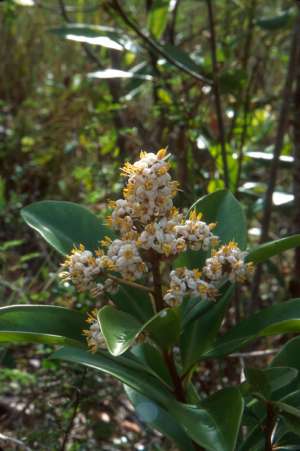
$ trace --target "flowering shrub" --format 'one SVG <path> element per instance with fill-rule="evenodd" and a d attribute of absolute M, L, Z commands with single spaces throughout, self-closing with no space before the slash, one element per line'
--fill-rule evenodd
<path fill-rule="evenodd" d="M 67 202 L 44 201 L 27 206 L 22 213 L 26 222 L 35 229 L 57 250 L 66 256 L 60 275 L 65 283 L 72 283 L 79 292 L 86 292 L 102 307 L 89 313 L 87 318 L 80 312 L 53 306 L 13 306 L 0 309 L 0 341 L 5 342 L 38 342 L 63 345 L 52 357 L 87 366 L 111 374 L 123 382 L 126 392 L 142 419 L 172 439 L 180 449 L 219 451 L 271 449 L 299 441 L 300 425 L 300 364 L 294 349 L 300 343 L 297 337 L 287 343 L 266 369 L 245 368 L 241 385 L 223 388 L 211 395 L 196 390 L 191 378 L 200 361 L 228 356 L 258 337 L 300 331 L 300 300 L 292 300 L 263 310 L 242 321 L 221 335 L 219 331 L 229 306 L 235 284 L 242 284 L 247 288 L 255 263 L 260 263 L 272 256 L 300 244 L 298 234 L 245 251 L 247 231 L 243 210 L 231 193 L 222 190 L 204 197 L 195 203 L 187 214 L 175 208 L 173 200 L 180 186 L 170 176 L 169 156 L 164 148 L 155 154 L 142 152 L 138 162 L 125 164 L 121 173 L 127 179 L 122 199 L 110 202 L 111 215 L 103 222 L 83 207 Z"/>

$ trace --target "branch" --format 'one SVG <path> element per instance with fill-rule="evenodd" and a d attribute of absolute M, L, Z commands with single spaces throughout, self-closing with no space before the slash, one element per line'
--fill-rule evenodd
<path fill-rule="evenodd" d="M 271 402 L 266 402 L 267 416 L 266 421 L 264 426 L 265 440 L 265 446 L 264 450 L 267 451 L 273 451 L 273 447 L 272 443 L 273 435 L 274 428 L 276 424 L 277 415 L 275 411 Z"/>
<path fill-rule="evenodd" d="M 229 186 L 229 175 L 227 159 L 226 148 L 225 130 L 224 123 L 222 107 L 220 91 L 217 56 L 216 39 L 213 11 L 212 4 L 211 0 L 206 0 L 208 11 L 209 28 L 210 32 L 211 56 L 213 72 L 213 88 L 215 100 L 215 105 L 218 125 L 219 139 L 221 146 L 221 153 L 224 176 L 224 184 L 227 189 Z"/>
<path fill-rule="evenodd" d="M 265 195 L 260 244 L 264 243 L 268 238 L 272 212 L 273 203 L 272 202 L 273 194 L 275 189 L 280 156 L 288 123 L 292 91 L 296 73 L 298 59 L 300 52 L 300 7 L 294 28 L 292 32 L 292 40 L 286 77 L 284 87 L 282 93 L 282 101 L 279 113 L 277 130 L 275 142 L 273 158 L 271 164 L 269 175 L 269 181 Z M 260 281 L 262 272 L 261 269 L 261 265 L 257 265 L 253 281 L 252 299 L 256 301 L 258 297 Z"/>
<path fill-rule="evenodd" d="M 180 70 L 186 73 L 199 81 L 208 85 L 212 85 L 213 84 L 211 80 L 199 74 L 193 70 L 188 68 L 170 55 L 154 40 L 149 36 L 143 32 L 137 24 L 131 19 L 130 19 L 125 11 L 122 7 L 118 0 L 111 0 L 111 6 L 119 15 L 126 24 L 144 41 L 147 46 L 155 50 L 159 54 L 165 58 L 168 62 Z"/>
<path fill-rule="evenodd" d="M 66 447 L 68 443 L 69 437 L 73 427 L 75 418 L 76 417 L 80 402 L 81 396 L 81 391 L 84 384 L 87 372 L 87 369 L 85 368 L 82 373 L 82 377 L 78 385 L 75 389 L 75 397 L 73 410 L 71 418 L 68 426 L 65 432 L 63 442 L 60 451 L 65 451 Z"/>
<path fill-rule="evenodd" d="M 133 281 L 128 280 L 112 275 L 109 272 L 108 277 L 109 278 L 119 283 L 120 284 L 126 285 L 146 291 L 153 294 L 154 292 L 154 290 L 148 287 Z"/>

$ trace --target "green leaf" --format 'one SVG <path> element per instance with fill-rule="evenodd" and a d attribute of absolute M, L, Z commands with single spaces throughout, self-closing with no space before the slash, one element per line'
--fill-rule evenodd
<path fill-rule="evenodd" d="M 191 206 L 190 211 L 194 209 L 203 214 L 203 220 L 209 223 L 218 223 L 213 233 L 218 236 L 219 236 L 221 244 L 225 244 L 232 240 L 236 241 L 241 249 L 245 249 L 247 242 L 247 231 L 245 214 L 239 202 L 238 202 L 230 191 L 220 190 L 202 197 Z M 198 251 L 189 251 L 182 254 L 176 261 L 176 266 L 187 266 L 191 268 L 197 267 L 201 267 L 208 255 L 208 252 Z"/>
<path fill-rule="evenodd" d="M 140 419 L 146 423 L 151 427 L 161 432 L 165 436 L 174 441 L 182 451 L 194 451 L 195 449 L 190 439 L 187 435 L 184 430 L 166 410 L 162 408 L 156 403 L 129 387 L 125 386 L 124 388 Z"/>
<path fill-rule="evenodd" d="M 221 243 L 225 244 L 232 240 L 236 241 L 240 248 L 245 250 L 247 243 L 247 228 L 245 215 L 241 205 L 230 191 L 224 190 L 220 190 L 202 197 L 191 206 L 190 210 L 196 209 L 197 212 L 203 213 L 203 218 L 207 223 L 214 222 L 218 223 L 214 231 L 214 233 L 219 236 Z"/>
<path fill-rule="evenodd" d="M 166 44 L 164 45 L 159 45 L 165 53 L 166 53 L 174 60 L 182 66 L 190 70 L 198 73 L 200 72 L 200 68 L 189 55 L 188 53 L 178 47 L 174 46 L 170 44 Z"/>
<path fill-rule="evenodd" d="M 182 404 L 175 400 L 173 396 L 155 377 L 148 374 L 138 367 L 134 367 L 132 361 L 122 357 L 115 358 L 103 352 L 92 354 L 82 349 L 70 347 L 65 347 L 54 353 L 52 357 L 63 360 L 80 364 L 97 369 L 112 375 L 133 389 L 136 390 L 159 405 L 175 418 L 188 435 L 197 443 L 204 447 L 209 451 L 232 451 L 235 447 L 243 410 L 243 401 L 238 389 L 234 388 L 229 388 L 218 392 L 203 402 L 199 407 Z M 231 414 L 224 417 L 224 413 L 228 408 L 229 405 L 231 408 Z"/>
<path fill-rule="evenodd" d="M 159 345 L 164 349 L 167 349 L 178 342 L 180 333 L 180 319 L 178 309 L 174 307 L 175 308 L 167 308 L 159 312 L 148 321 L 143 327 L 143 331 L 149 334 L 152 339 Z"/>
<path fill-rule="evenodd" d="M 169 401 L 173 401 L 173 398 L 171 394 L 159 380 L 144 370 L 141 364 L 139 364 L 132 360 L 125 357 L 120 357 L 116 358 L 104 351 L 98 351 L 97 353 L 93 354 L 86 350 L 67 346 L 53 353 L 51 357 L 54 359 L 58 359 L 80 364 L 99 370 L 105 373 L 110 374 L 118 379 L 123 383 L 144 394 L 162 405 L 166 405 Z"/>
<path fill-rule="evenodd" d="M 199 444 L 209 451 L 231 451 L 235 449 L 236 443 L 241 421 L 244 405 L 243 400 L 238 389 L 232 387 L 220 391 L 211 396 L 201 403 L 198 407 L 181 405 L 179 411 L 176 405 L 172 407 L 172 413 L 184 428 L 190 437 Z M 226 415 L 224 414 L 228 409 L 230 405 L 230 414 Z"/>
<path fill-rule="evenodd" d="M 153 77 L 152 76 L 151 74 L 142 74 L 137 72 L 131 71 L 126 71 L 112 68 L 108 68 L 103 70 L 99 70 L 95 72 L 89 73 L 88 76 L 89 78 L 106 79 L 122 78 L 126 79 L 131 78 L 136 78 L 142 80 L 146 80 L 151 81 Z"/>
<path fill-rule="evenodd" d="M 297 369 L 290 367 L 285 367 L 281 366 L 279 367 L 275 366 L 271 367 L 262 370 L 266 376 L 269 383 L 270 387 L 272 393 L 277 391 L 288 385 L 292 382 L 298 377 L 299 373 Z"/>
<path fill-rule="evenodd" d="M 110 353 L 115 356 L 123 354 L 134 342 L 140 332 L 141 327 L 141 323 L 132 316 L 109 305 L 107 305 L 98 311 L 98 319 L 102 333 L 105 339 L 107 347 Z"/>
<path fill-rule="evenodd" d="M 81 344 L 85 342 L 82 331 L 87 328 L 84 315 L 76 311 L 54 306 L 34 305 L 13 305 L 15 306 L 4 307 L 0 308 L 0 342 L 17 343 L 36 343 L 59 344 Z"/>
<path fill-rule="evenodd" d="M 218 340 L 215 347 L 208 351 L 205 355 L 207 357 L 220 357 L 231 353 L 241 348 L 258 337 L 276 335 L 284 333 L 296 332 L 300 332 L 300 299 L 295 299 L 266 308 L 256 313 L 249 318 L 242 321 L 226 333 Z"/>
<path fill-rule="evenodd" d="M 271 388 L 268 379 L 266 375 L 262 370 L 254 368 L 248 368 L 250 367 L 246 368 L 245 369 L 245 374 L 247 382 L 250 386 L 250 391 L 255 393 L 259 393 L 265 397 L 265 398 L 269 399 L 269 398 L 271 394 Z"/>
<path fill-rule="evenodd" d="M 298 379 L 300 384 L 300 356 L 299 352 L 300 346 L 300 335 L 287 342 L 279 352 L 273 359 L 271 363 L 271 368 L 275 367 L 284 366 L 291 367 L 298 370 Z"/>
<path fill-rule="evenodd" d="M 165 383 L 173 390 L 173 383 L 168 369 L 164 361 L 161 353 L 158 349 L 147 342 L 145 342 L 133 347 L 131 350 L 131 354 L 135 356 L 140 363 L 146 368 L 153 373 L 154 372 L 157 377 Z"/>
<path fill-rule="evenodd" d="M 167 25 L 168 11 L 170 0 L 155 0 L 152 6 L 148 16 L 148 27 L 151 33 L 155 38 L 160 39 Z"/>
<path fill-rule="evenodd" d="M 281 29 L 287 27 L 291 22 L 292 17 L 293 19 L 293 14 L 291 10 L 288 11 L 269 18 L 263 18 L 256 21 L 256 24 L 261 28 L 268 31 L 273 31 Z"/>
<path fill-rule="evenodd" d="M 154 312 L 150 299 L 148 294 L 141 290 L 140 289 L 121 285 L 117 293 L 110 296 L 117 307 L 123 311 L 128 313 L 132 315 L 141 322 L 147 321 L 153 316 Z"/>
<path fill-rule="evenodd" d="M 181 341 L 181 348 L 183 363 L 183 372 L 187 370 L 197 362 L 207 350 L 211 348 L 215 340 L 233 292 L 233 286 L 227 288 L 220 300 L 218 300 L 216 304 L 212 304 L 211 308 L 201 316 L 190 323 L 184 331 Z"/>
<path fill-rule="evenodd" d="M 284 238 L 263 244 L 254 249 L 250 251 L 246 259 L 247 261 L 251 261 L 255 263 L 261 263 L 276 255 L 277 255 L 287 250 L 300 246 L 300 233 L 295 235 L 289 236 Z"/>
<path fill-rule="evenodd" d="M 180 323 L 178 314 L 175 309 L 167 308 L 159 312 L 143 324 L 136 320 L 134 317 L 111 306 L 108 305 L 99 310 L 98 315 L 99 324 L 107 345 L 109 351 L 112 355 L 117 356 L 123 354 L 127 349 L 133 345 L 136 340 L 142 333 L 146 333 L 161 346 L 167 349 L 178 340 L 180 332 Z"/>
<path fill-rule="evenodd" d="M 75 203 L 60 201 L 40 201 L 32 204 L 22 209 L 21 214 L 26 223 L 33 228 L 53 247 L 59 252 L 64 255 L 69 253 L 75 245 L 84 244 L 86 248 L 92 251 L 99 247 L 99 242 L 106 235 L 112 236 L 111 232 L 95 215 L 85 208 Z"/>
<path fill-rule="evenodd" d="M 72 41 L 101 46 L 121 51 L 125 49 L 131 50 L 135 48 L 129 38 L 124 36 L 124 32 L 110 27 L 90 25 L 74 23 L 75 24 L 67 24 L 62 27 L 58 27 L 49 29 L 50 32 L 58 36 Z"/>

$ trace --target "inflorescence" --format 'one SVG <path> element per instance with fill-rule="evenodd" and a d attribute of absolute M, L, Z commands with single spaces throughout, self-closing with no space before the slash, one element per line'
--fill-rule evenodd
<path fill-rule="evenodd" d="M 141 152 L 139 160 L 133 164 L 127 162 L 122 169 L 122 176 L 129 178 L 123 192 L 123 198 L 109 203 L 112 213 L 107 219 L 108 225 L 119 234 L 119 238 L 113 240 L 107 236 L 101 243 L 101 247 L 93 253 L 81 245 L 73 250 L 63 264 L 62 278 L 66 281 L 71 281 L 79 291 L 89 291 L 93 296 L 114 294 L 118 289 L 119 282 L 128 283 L 142 279 L 146 280 L 147 273 L 151 274 L 153 259 L 157 261 L 174 259 L 177 255 L 188 250 L 201 250 L 210 252 L 210 257 L 206 259 L 202 270 L 183 267 L 171 271 L 169 275 L 169 285 L 164 287 L 163 299 L 166 304 L 172 306 L 182 302 L 183 298 L 187 295 L 204 299 L 216 300 L 219 288 L 225 280 L 244 282 L 252 271 L 252 263 L 245 263 L 246 253 L 241 251 L 236 243 L 232 241 L 218 248 L 219 238 L 212 233 L 217 224 L 204 222 L 201 215 L 193 209 L 187 218 L 174 207 L 173 200 L 178 190 L 178 183 L 172 179 L 169 173 L 170 166 L 166 149 L 161 149 L 156 154 Z M 85 332 L 90 348 L 95 351 L 104 344 L 96 316 L 92 315 L 88 319 L 91 328 Z M 121 280 L 117 275 L 121 275 Z"/>

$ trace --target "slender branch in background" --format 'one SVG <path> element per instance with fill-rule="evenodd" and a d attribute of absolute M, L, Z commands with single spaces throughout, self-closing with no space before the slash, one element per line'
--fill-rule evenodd
<path fill-rule="evenodd" d="M 84 50 L 86 54 L 92 62 L 96 64 L 100 69 L 104 69 L 99 59 L 98 58 L 86 43 L 81 43 L 81 46 Z M 64 2 L 64 0 L 58 0 L 58 2 L 61 14 L 66 23 L 70 23 L 72 22 L 68 14 L 66 6 Z"/>
<path fill-rule="evenodd" d="M 260 244 L 264 243 L 268 238 L 272 212 L 272 199 L 276 184 L 277 175 L 279 166 L 279 160 L 288 123 L 293 86 L 295 80 L 297 61 L 299 60 L 300 44 L 300 7 L 294 28 L 292 32 L 292 39 L 290 51 L 289 60 L 284 87 L 282 93 L 282 100 L 279 113 L 277 131 L 275 141 L 273 158 L 271 164 L 267 189 L 265 194 L 263 214 L 261 229 Z M 257 265 L 253 280 L 252 297 L 252 306 L 256 308 L 258 301 L 259 289 L 262 273 L 262 265 Z"/>
<path fill-rule="evenodd" d="M 178 9 L 180 2 L 180 0 L 175 0 L 175 2 L 173 8 L 171 12 L 171 19 L 170 23 L 168 27 L 168 39 L 170 43 L 170 44 L 175 45 L 175 32 L 176 24 Z"/>
<path fill-rule="evenodd" d="M 77 414 L 81 398 L 81 392 L 83 385 L 84 385 L 87 372 L 87 368 L 84 368 L 81 379 L 78 385 L 75 389 L 75 396 L 73 410 L 72 415 L 67 428 L 64 435 L 62 446 L 61 445 L 60 451 L 65 451 L 67 446 L 72 429 L 74 425 L 74 421 Z"/>
<path fill-rule="evenodd" d="M 224 184 L 227 189 L 229 186 L 229 175 L 227 158 L 226 145 L 225 131 L 224 122 L 221 99 L 219 80 L 219 75 L 217 57 L 216 39 L 213 9 L 211 0 L 206 0 L 207 7 L 208 11 L 208 16 L 210 36 L 211 51 L 211 55 L 213 74 L 213 87 L 215 102 L 216 113 L 218 125 L 219 139 L 221 147 L 221 153 L 223 169 Z"/>
<path fill-rule="evenodd" d="M 143 285 L 136 282 L 131 281 L 123 279 L 119 277 L 109 274 L 108 273 L 108 277 L 113 280 L 121 284 L 129 286 L 140 289 L 147 292 L 154 293 L 154 290 L 148 287 Z"/>
<path fill-rule="evenodd" d="M 125 11 L 122 7 L 118 0 L 112 0 L 108 3 L 114 11 L 119 15 L 127 26 L 135 32 L 145 43 L 149 47 L 155 50 L 158 54 L 162 56 L 171 64 L 187 74 L 191 76 L 199 81 L 208 85 L 213 85 L 212 81 L 205 77 L 190 69 L 186 66 L 174 58 L 167 52 L 154 40 L 149 36 L 143 32 L 137 24 L 131 19 L 130 19 Z"/>
<path fill-rule="evenodd" d="M 294 203 L 293 226 L 293 233 L 300 233 L 300 125 L 300 55 L 300 51 L 298 54 L 298 60 L 296 63 L 297 70 L 296 79 L 296 84 L 294 96 L 293 138 L 294 145 L 293 148 L 294 159 L 293 170 L 293 185 Z M 292 297 L 300 297 L 300 247 L 295 248 L 294 261 L 293 277 L 290 283 L 290 289 Z"/>
<path fill-rule="evenodd" d="M 237 174 L 235 184 L 235 189 L 234 191 L 237 196 L 239 188 L 242 173 L 242 169 L 244 158 L 244 146 L 247 138 L 249 122 L 248 118 L 249 114 L 251 99 L 251 89 L 253 84 L 254 78 L 257 73 L 258 67 L 258 63 L 254 68 L 250 77 L 246 90 L 244 97 L 243 108 L 243 122 L 242 131 L 239 144 L 237 151 L 238 156 L 237 161 Z"/>
<path fill-rule="evenodd" d="M 272 443 L 273 433 L 276 423 L 277 416 L 276 412 L 273 407 L 272 403 L 268 402 L 266 403 L 267 415 L 266 421 L 264 426 L 265 440 L 265 446 L 264 450 L 267 451 L 273 451 L 273 447 Z"/>
<path fill-rule="evenodd" d="M 254 19 L 255 19 L 256 8 L 257 4 L 257 0 L 253 0 L 249 6 L 247 17 L 248 22 L 247 25 L 246 37 L 242 56 L 241 61 L 241 68 L 246 74 L 248 71 L 249 62 L 251 54 L 251 50 L 253 43 L 253 35 L 255 23 Z M 240 99 L 245 99 L 243 103 L 244 118 L 245 116 L 245 105 L 247 93 L 250 89 L 251 81 L 252 76 L 251 76 L 246 88 L 246 92 L 243 94 L 243 90 L 241 86 L 237 95 L 237 100 L 227 139 L 229 143 L 232 138 L 236 122 L 239 113 Z"/>
<path fill-rule="evenodd" d="M 124 118 L 120 112 L 115 110 L 113 113 L 113 117 L 116 130 L 118 131 L 117 136 L 117 146 L 120 152 L 121 161 L 124 161 L 125 157 L 126 141 L 125 137 L 122 135 L 121 131 L 126 125 L 124 122 Z M 96 64 L 97 67 L 102 70 L 104 68 L 101 62 L 94 52 L 91 50 L 90 46 L 84 43 L 81 43 L 81 46 L 92 63 Z M 119 103 L 119 89 L 120 83 L 116 80 L 107 80 L 108 87 L 114 103 Z M 59 7 L 63 18 L 65 22 L 70 23 L 72 22 L 68 14 L 67 9 L 65 5 L 64 0 L 58 0 Z"/>

